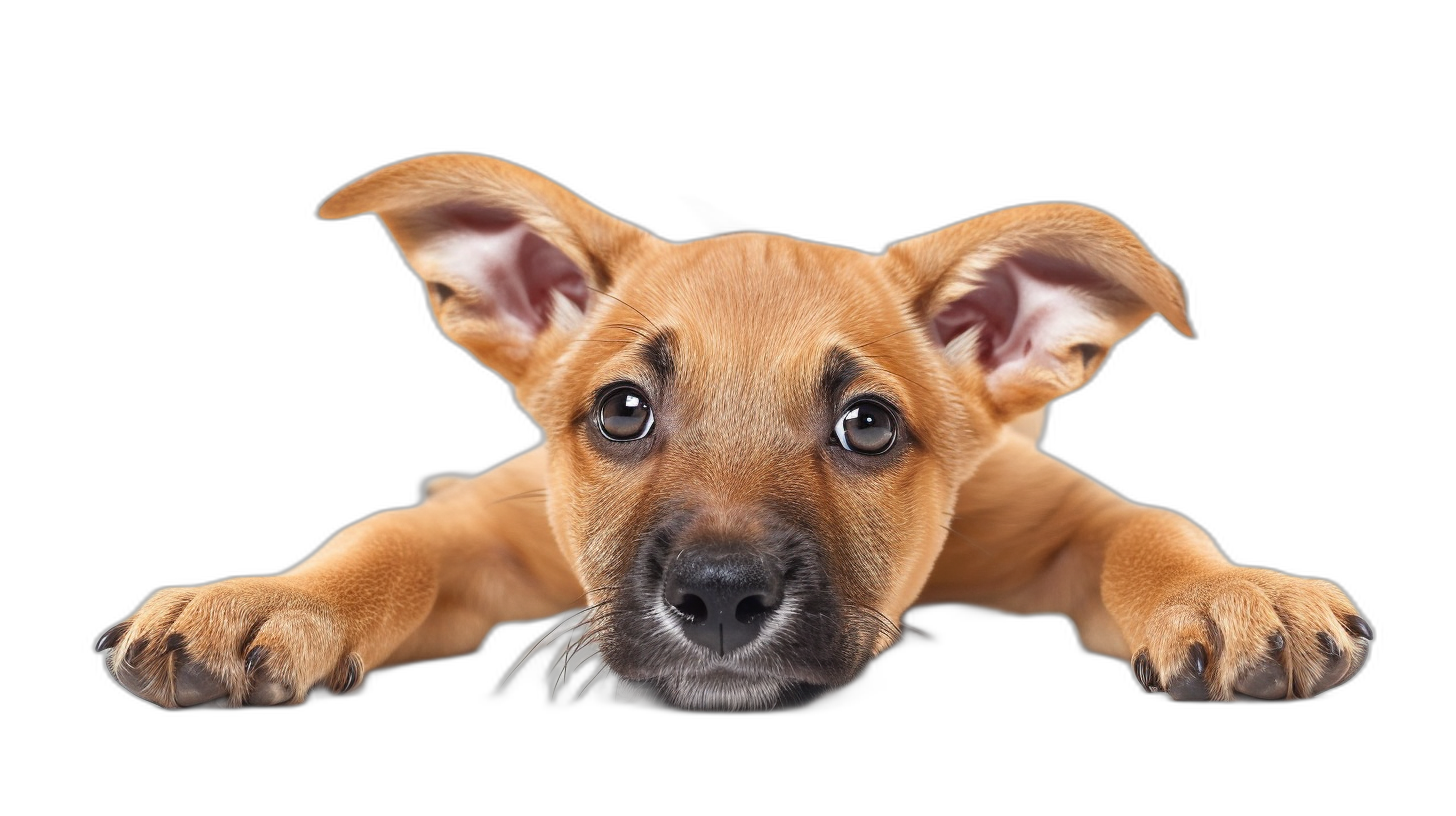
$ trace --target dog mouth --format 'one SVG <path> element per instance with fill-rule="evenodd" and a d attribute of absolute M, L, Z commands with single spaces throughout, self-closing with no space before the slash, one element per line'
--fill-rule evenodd
<path fill-rule="evenodd" d="M 816 547 L 801 539 L 777 548 L 769 557 L 743 556 L 740 549 L 700 545 L 686 555 L 667 546 L 644 546 L 611 594 L 603 599 L 591 628 L 603 659 L 619 678 L 648 689 L 669 705 L 693 710 L 759 710 L 799 705 L 853 678 L 885 639 L 897 636 L 899 630 L 874 611 L 844 600 L 835 590 L 819 560 Z"/>
<path fill-rule="evenodd" d="M 598 609 L 580 609 L 554 620 L 519 657 L 495 689 L 495 697 L 534 698 L 538 692 L 522 691 L 528 687 L 544 692 L 548 705 L 610 704 L 686 713 L 777 713 L 804 709 L 833 696 L 857 674 L 823 666 L 794 666 L 773 658 L 776 670 L 763 669 L 770 649 L 761 645 L 756 657 L 687 653 L 687 658 L 662 656 L 655 674 L 641 666 L 628 666 L 629 676 L 610 666 L 600 649 L 603 622 Z"/>

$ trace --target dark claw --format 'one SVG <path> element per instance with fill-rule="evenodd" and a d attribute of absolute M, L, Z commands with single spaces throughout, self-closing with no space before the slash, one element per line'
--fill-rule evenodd
<path fill-rule="evenodd" d="M 355 654 L 349 654 L 346 659 L 346 667 L 347 673 L 343 683 L 336 692 L 340 694 L 346 693 L 355 687 L 358 681 L 360 672 L 362 668 L 361 659 Z"/>
<path fill-rule="evenodd" d="M 1344 621 L 1345 627 L 1353 634 L 1368 640 L 1373 640 L 1373 631 L 1368 623 L 1364 619 L 1357 615 L 1348 615 Z"/>
<path fill-rule="evenodd" d="M 166 647 L 166 651 L 170 652 L 179 651 L 183 649 L 185 642 L 184 637 L 180 634 L 175 633 L 168 636 Z"/>
<path fill-rule="evenodd" d="M 251 675 L 263 663 L 267 656 L 267 651 L 262 645 L 254 647 L 248 651 L 245 661 L 245 673 Z"/>
<path fill-rule="evenodd" d="M 1142 650 L 1136 655 L 1133 666 L 1136 678 L 1140 685 L 1148 692 L 1159 691 L 1150 659 L 1147 654 L 1146 650 Z"/>
<path fill-rule="evenodd" d="M 1190 671 L 1175 678 L 1168 685 L 1167 693 L 1176 700 L 1209 700 L 1210 693 L 1203 674 L 1207 667 L 1207 652 L 1201 643 L 1195 643 L 1190 646 L 1188 654 Z"/>
<path fill-rule="evenodd" d="M 1284 636 L 1279 632 L 1275 631 L 1268 639 L 1270 651 L 1276 654 L 1283 651 L 1286 645 Z"/>
<path fill-rule="evenodd" d="M 130 622 L 125 621 L 115 625 L 106 631 L 98 640 L 95 645 L 95 651 L 100 652 L 114 647 L 130 626 Z"/>
<path fill-rule="evenodd" d="M 1316 636 L 1318 642 L 1321 650 L 1331 658 L 1338 657 L 1340 653 L 1338 646 L 1330 634 L 1323 632 L 1319 632 Z"/>
<path fill-rule="evenodd" d="M 1202 675 L 1207 667 L 1207 658 L 1206 651 L 1201 643 L 1195 643 L 1190 646 L 1189 653 L 1189 658 L 1192 669 L 1195 674 Z"/>

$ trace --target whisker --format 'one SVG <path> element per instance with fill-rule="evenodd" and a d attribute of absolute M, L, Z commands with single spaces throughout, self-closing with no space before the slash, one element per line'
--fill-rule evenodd
<path fill-rule="evenodd" d="M 596 604 L 568 614 L 559 622 L 534 642 L 519 658 L 503 677 L 496 689 L 497 693 L 503 691 L 510 681 L 529 658 L 554 634 L 569 621 L 578 616 L 591 613 L 601 606 L 611 601 L 609 599 Z M 583 624 L 579 622 L 565 631 L 569 632 Z"/>
<path fill-rule="evenodd" d="M 625 323 L 612 323 L 610 324 L 604 324 L 603 328 L 609 328 L 627 331 L 636 335 L 645 340 L 651 340 L 650 333 L 634 325 Z"/>
<path fill-rule="evenodd" d="M 859 350 L 882 341 L 901 334 L 916 330 L 918 327 L 911 326 L 907 328 L 895 331 L 876 339 L 860 345 L 851 347 L 851 350 Z"/>
<path fill-rule="evenodd" d="M 546 499 L 546 488 L 538 488 L 540 489 L 531 490 L 503 497 L 491 502 L 491 504 L 496 504 L 514 500 L 527 499 Z"/>
<path fill-rule="evenodd" d="M 950 525 L 941 525 L 941 527 L 951 534 L 957 536 L 979 551 L 988 555 L 993 553 L 968 536 L 955 530 Z"/>
<path fill-rule="evenodd" d="M 934 636 L 929 631 L 913 626 L 904 626 L 902 630 L 906 633 L 918 636 L 930 640 L 934 640 Z"/>
<path fill-rule="evenodd" d="M 608 667 L 605 659 L 602 659 L 601 665 L 582 687 L 578 692 L 574 699 L 578 701 L 584 698 L 588 691 L 591 687 Z"/>
<path fill-rule="evenodd" d="M 610 298 L 620 303 L 635 312 L 645 320 L 656 330 L 662 331 L 653 321 L 637 308 L 615 296 L 589 286 L 587 288 L 591 291 L 602 296 Z"/>
<path fill-rule="evenodd" d="M 870 616 L 868 622 L 877 633 L 888 636 L 892 643 L 897 642 L 901 634 L 901 627 L 875 608 L 862 604 L 855 604 L 856 608 Z"/>
<path fill-rule="evenodd" d="M 564 645 L 562 650 L 556 661 L 552 665 L 553 669 L 557 661 L 561 663 L 561 669 L 552 685 L 550 693 L 550 699 L 554 700 L 559 689 L 565 685 L 572 672 L 572 662 L 582 649 L 594 643 L 595 632 L 589 632 L 583 637 L 575 641 L 570 641 Z M 573 628 L 573 631 L 588 622 L 584 621 Z"/>
<path fill-rule="evenodd" d="M 875 367 L 886 373 L 899 378 L 926 391 L 930 390 L 920 383 L 906 376 L 887 367 L 882 364 L 876 363 Z M 863 355 L 864 359 L 873 360 L 885 359 L 883 357 L 871 355 Z"/>

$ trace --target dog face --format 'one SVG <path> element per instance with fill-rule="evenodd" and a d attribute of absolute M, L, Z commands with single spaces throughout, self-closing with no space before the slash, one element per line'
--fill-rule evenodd
<path fill-rule="evenodd" d="M 929 345 L 908 331 L 897 293 L 871 257 L 842 249 L 806 245 L 776 236 L 744 235 L 656 248 L 622 270 L 618 286 L 565 352 L 535 404 L 549 440 L 551 516 L 599 610 L 600 645 L 609 664 L 622 676 L 653 681 L 676 704 L 719 708 L 767 705 L 843 682 L 893 637 L 894 621 L 917 593 L 941 543 L 959 464 L 985 449 L 999 428 L 977 404 L 949 399 L 948 372 Z"/>
<path fill-rule="evenodd" d="M 1157 309 L 1187 333 L 1180 286 L 1125 228 L 1101 212 L 1068 205 L 1040 205 L 995 213 L 894 245 L 880 256 L 761 234 L 739 234 L 674 245 L 605 215 L 554 184 L 514 165 L 477 156 L 433 156 L 393 165 L 348 186 L 322 207 L 325 218 L 378 212 L 425 285 L 444 333 L 515 384 L 519 400 L 546 431 L 550 523 L 594 605 L 592 631 L 608 664 L 621 676 L 653 684 L 669 702 L 688 707 L 757 708 L 798 700 L 844 682 L 895 639 L 899 617 L 921 591 L 943 543 L 958 490 L 997 443 L 1006 422 L 1087 381 L 1115 342 Z"/>

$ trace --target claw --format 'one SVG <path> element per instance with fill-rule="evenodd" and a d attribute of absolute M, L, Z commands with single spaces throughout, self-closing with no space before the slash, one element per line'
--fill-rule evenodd
<path fill-rule="evenodd" d="M 1156 677 L 1146 650 L 1142 650 L 1136 656 L 1133 666 L 1136 678 L 1147 692 L 1159 691 L 1156 681 Z"/>
<path fill-rule="evenodd" d="M 1373 640 L 1373 631 L 1369 624 L 1364 619 L 1357 615 L 1348 615 L 1344 620 L 1345 627 L 1353 634 L 1364 638 L 1368 640 Z"/>
<path fill-rule="evenodd" d="M 131 624 L 128 620 L 115 625 L 102 634 L 95 645 L 95 650 L 98 652 L 113 648 L 125 633 Z"/>
<path fill-rule="evenodd" d="M 267 652 L 265 648 L 261 646 L 254 646 L 247 654 L 245 661 L 245 673 L 250 675 L 263 663 L 267 656 Z"/>
<path fill-rule="evenodd" d="M 341 694 L 346 693 L 355 687 L 358 681 L 362 668 L 362 662 L 358 655 L 351 653 L 346 657 L 345 662 L 346 675 L 342 683 L 337 689 L 337 693 Z"/>
<path fill-rule="evenodd" d="M 1203 674 L 1207 667 L 1207 658 L 1206 651 L 1201 643 L 1195 643 L 1190 646 L 1189 653 L 1189 660 L 1194 673 L 1199 675 Z"/>
<path fill-rule="evenodd" d="M 1315 635 L 1321 650 L 1331 658 L 1337 657 L 1341 654 L 1338 646 L 1332 636 L 1325 632 L 1320 632 Z"/>
<path fill-rule="evenodd" d="M 1277 631 L 1270 635 L 1268 640 L 1270 651 L 1276 654 L 1283 651 L 1286 644 L 1285 639 L 1282 633 Z"/>

